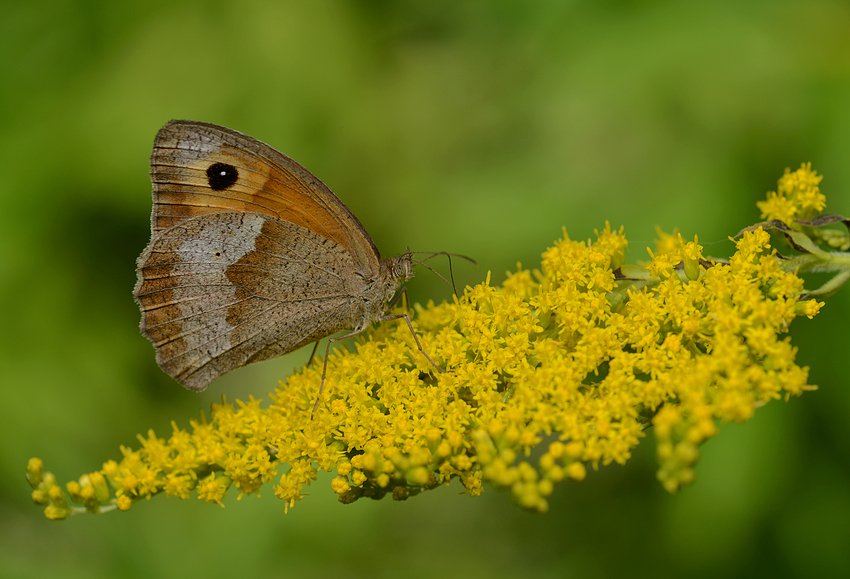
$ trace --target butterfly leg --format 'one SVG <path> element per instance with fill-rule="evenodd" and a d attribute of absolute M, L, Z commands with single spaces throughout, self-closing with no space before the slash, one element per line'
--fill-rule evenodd
<path fill-rule="evenodd" d="M 403 318 L 406 322 L 413 336 L 419 350 L 431 364 L 437 370 L 445 373 L 450 371 L 441 367 L 433 361 L 423 349 L 416 333 L 413 328 L 409 317 L 407 313 L 402 314 L 398 314 L 387 316 L 380 318 L 380 321 L 388 321 Z"/>
<path fill-rule="evenodd" d="M 313 360 L 316 352 L 319 345 L 320 340 L 317 340 L 314 344 L 314 346 L 311 352 L 311 354 L 306 364 L 305 363 L 305 368 L 309 367 Z"/>
<path fill-rule="evenodd" d="M 397 304 L 399 300 L 403 298 L 403 306 L 406 312 L 409 312 L 409 300 L 406 287 L 405 285 L 388 304 L 386 310 L 389 311 Z"/>
<path fill-rule="evenodd" d="M 321 376 L 320 388 L 315 401 L 311 414 L 311 421 L 315 412 L 322 393 L 325 380 L 328 360 L 330 348 L 333 342 L 344 340 L 355 336 L 363 332 L 367 326 L 362 327 L 364 328 L 356 329 L 350 333 L 345 335 L 329 339 L 326 348 L 323 364 L 322 377 Z M 316 343 L 318 346 L 318 341 Z"/>
<path fill-rule="evenodd" d="M 403 298 L 403 302 L 405 309 L 405 313 L 387 316 L 383 316 L 379 321 L 387 321 L 395 319 L 404 318 L 414 338 L 419 350 L 438 371 L 443 372 L 449 372 L 435 363 L 424 351 L 412 326 L 409 316 L 409 300 L 406 287 L 403 287 L 401 291 L 388 303 L 387 310 L 391 310 L 399 300 Z"/>
<path fill-rule="evenodd" d="M 344 340 L 355 336 L 363 332 L 367 326 L 362 327 L 364 328 L 356 329 L 349 334 L 329 339 L 326 348 L 323 364 L 323 368 L 319 391 L 314 404 L 311 415 L 311 420 L 317 408 L 318 403 L 322 393 L 326 375 L 327 364 L 330 348 L 333 342 Z M 403 318 L 408 326 L 419 350 L 431 364 L 434 368 L 441 372 L 451 372 L 441 367 L 429 357 L 422 347 L 417 335 L 412 326 L 408 313 L 383 316 L 375 321 L 388 321 Z M 390 309 L 404 296 L 404 302 L 409 312 L 409 302 L 407 298 L 406 286 L 389 303 L 387 309 Z M 317 341 L 313 354 L 318 345 Z"/>

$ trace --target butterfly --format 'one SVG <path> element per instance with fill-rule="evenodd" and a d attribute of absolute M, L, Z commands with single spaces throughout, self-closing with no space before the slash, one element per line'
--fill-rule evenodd
<path fill-rule="evenodd" d="M 137 261 L 137 283 L 133 292 L 142 314 L 141 331 L 154 345 L 159 366 L 187 389 L 201 391 L 222 374 L 248 364 L 279 356 L 346 329 L 350 332 L 328 341 L 319 393 L 323 386 L 330 343 L 360 334 L 373 322 L 405 318 L 420 350 L 437 370 L 444 371 L 424 353 L 407 314 L 387 314 L 401 285 L 412 277 L 414 261 L 410 250 L 395 257 L 382 258 L 370 235 L 342 201 L 321 181 L 297 162 L 266 144 L 234 130 L 204 122 L 173 119 L 157 133 L 150 161 L 153 203 L 150 243 Z"/>

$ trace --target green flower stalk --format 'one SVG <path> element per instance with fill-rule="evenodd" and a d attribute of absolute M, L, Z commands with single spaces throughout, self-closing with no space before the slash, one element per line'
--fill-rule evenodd
<path fill-rule="evenodd" d="M 325 388 L 314 416 L 312 410 L 323 367 L 318 362 L 280 383 L 265 404 L 255 399 L 217 404 L 186 430 L 174 423 L 170 436 L 140 435 L 138 449 L 121 448 L 122 458 L 61 488 L 36 458 L 26 467 L 35 503 L 44 506 L 47 518 L 62 519 L 76 513 L 127 510 L 138 501 L 158 494 L 219 503 L 233 486 L 241 495 L 254 494 L 269 482 L 287 510 L 299 500 L 320 471 L 336 473 L 330 487 L 345 504 L 363 497 L 404 499 L 444 484 L 459 482 L 469 496 L 478 496 L 486 486 L 509 489 L 518 506 L 544 513 L 556 485 L 566 479 L 583 480 L 588 468 L 625 463 L 650 427 L 656 442 L 659 481 L 670 493 L 694 481 L 700 445 L 717 434 L 722 423 L 747 421 L 762 404 L 815 389 L 808 381 L 808 369 L 795 365 L 796 350 L 784 335 L 796 316 L 814 317 L 824 304 L 815 298 L 838 289 L 850 274 L 848 255 L 820 250 L 821 244 L 848 249 L 848 234 L 823 228 L 844 218 L 817 218 L 825 203 L 809 165 L 780 179 L 778 190 L 759 205 L 769 221 L 741 235 L 728 262 L 707 258 L 698 242 L 663 233 L 647 264 L 627 266 L 625 233 L 606 227 L 590 242 L 572 241 L 566 235 L 544 252 L 539 270 L 518 269 L 498 288 L 487 279 L 450 303 L 415 306 L 415 325 L 429 356 L 451 372 L 438 374 L 418 352 L 411 333 L 403 324 L 381 324 L 357 344 L 357 353 L 339 351 L 328 360 Z M 796 270 L 838 272 L 823 289 L 808 293 Z M 800 254 L 789 259 L 771 247 L 770 228 L 781 231 Z"/>

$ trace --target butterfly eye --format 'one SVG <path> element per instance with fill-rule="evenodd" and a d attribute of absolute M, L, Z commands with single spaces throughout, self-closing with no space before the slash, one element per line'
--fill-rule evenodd
<path fill-rule="evenodd" d="M 206 172 L 210 188 L 216 191 L 221 191 L 229 188 L 238 180 L 238 171 L 234 166 L 223 163 L 215 163 L 208 168 Z"/>

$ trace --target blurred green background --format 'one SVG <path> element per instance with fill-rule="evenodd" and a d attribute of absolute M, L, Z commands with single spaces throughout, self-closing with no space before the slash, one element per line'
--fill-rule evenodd
<path fill-rule="evenodd" d="M 518 262 L 532 268 L 565 225 L 573 238 L 586 239 L 607 221 L 627 229 L 633 262 L 644 258 L 656 225 L 700 238 L 708 254 L 726 256 L 733 247 L 725 238 L 759 219 L 755 205 L 786 168 L 812 161 L 831 211 L 850 215 L 850 7 L 846 1 L 782 1 L 600 2 L 240 0 L 34 1 L 3 3 L 0 21 L 0 202 L 0 358 L 5 396 L 0 413 L 0 577 L 101 577 L 274 576 L 415 577 L 809 576 L 850 577 L 850 400 L 846 330 L 850 290 L 831 298 L 819 317 L 792 325 L 793 340 L 819 391 L 785 403 L 770 403 L 745 426 L 730 425 L 704 447 L 696 485 L 672 497 L 656 484 L 653 442 L 649 437 L 627 465 L 602 468 L 582 482 L 558 486 L 547 515 L 525 514 L 492 489 L 476 500 L 460 494 L 459 483 L 408 500 L 337 504 L 324 476 L 288 515 L 269 487 L 261 499 L 228 497 L 225 510 L 199 501 L 159 498 L 124 512 L 50 523 L 30 501 L 24 470 L 28 457 L 39 456 L 62 483 L 99 467 L 149 428 L 164 436 L 226 393 L 229 399 L 264 395 L 310 355 L 304 351 L 235 372 L 200 394 L 186 392 L 157 368 L 152 347 L 138 332 L 139 313 L 132 299 L 135 259 L 149 239 L 150 188 L 147 160 L 155 133 L 170 118 L 187 118 L 220 123 L 255 136 L 297 159 L 327 183 L 361 220 L 385 255 L 413 249 L 455 251 L 476 257 L 480 268 L 456 264 L 458 282 L 472 285 L 492 270 L 495 284 Z M 409 287 L 413 300 L 446 299 L 450 291 L 422 269 Z"/>

